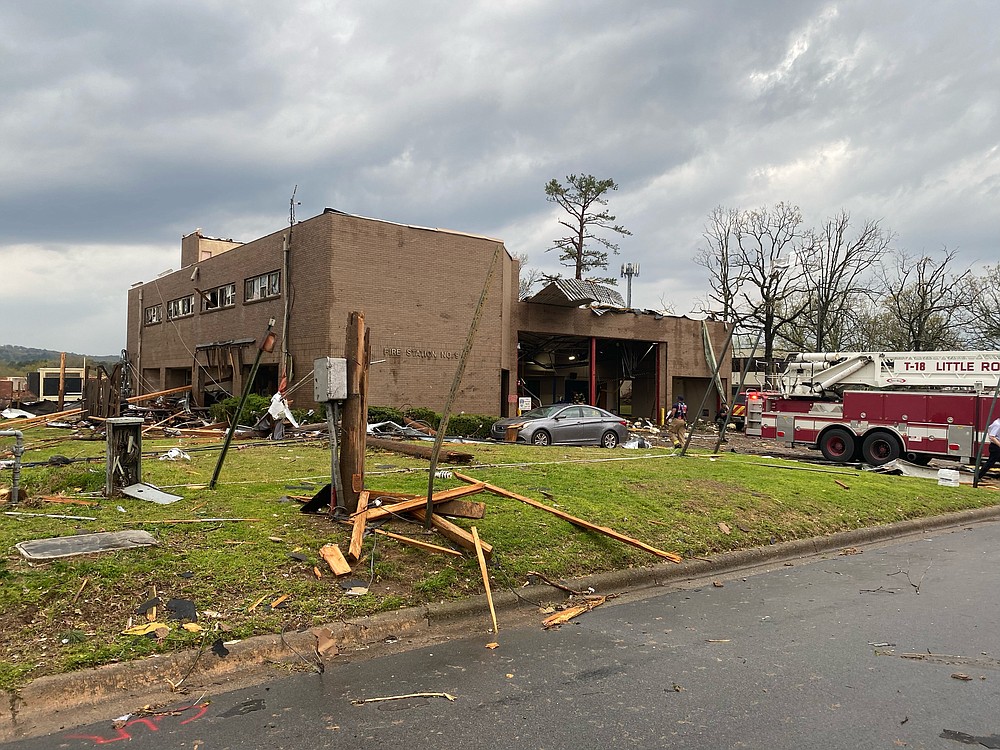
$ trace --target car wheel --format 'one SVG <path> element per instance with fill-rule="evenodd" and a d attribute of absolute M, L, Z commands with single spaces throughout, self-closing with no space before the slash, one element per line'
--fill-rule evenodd
<path fill-rule="evenodd" d="M 538 446 L 547 446 L 551 444 L 551 435 L 545 430 L 538 430 L 531 436 L 531 444 Z"/>
<path fill-rule="evenodd" d="M 889 432 L 878 430 L 868 435 L 864 440 L 862 446 L 862 456 L 865 462 L 873 466 L 881 466 L 898 458 L 901 454 L 901 446 L 896 437 Z"/>
<path fill-rule="evenodd" d="M 835 428 L 825 432 L 820 441 L 820 449 L 826 459 L 835 462 L 850 462 L 855 451 L 855 437 L 845 429 Z"/>
<path fill-rule="evenodd" d="M 618 435 L 613 431 L 609 430 L 604 433 L 601 439 L 601 444 L 604 448 L 611 449 L 617 447 L 619 440 Z"/>

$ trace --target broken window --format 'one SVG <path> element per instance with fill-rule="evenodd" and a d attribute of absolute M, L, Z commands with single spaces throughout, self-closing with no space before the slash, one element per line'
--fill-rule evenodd
<path fill-rule="evenodd" d="M 152 325 L 160 323 L 162 320 L 162 305 L 157 304 L 144 309 L 144 325 Z"/>
<path fill-rule="evenodd" d="M 167 313 L 168 319 L 173 319 L 193 315 L 194 311 L 193 298 L 193 294 L 188 296 L 172 300 L 167 303 Z"/>
<path fill-rule="evenodd" d="M 235 283 L 229 283 L 201 293 L 202 301 L 202 311 L 209 311 L 233 306 L 235 303 Z"/>
<path fill-rule="evenodd" d="M 280 271 L 275 271 L 254 277 L 245 280 L 245 302 L 255 301 L 279 296 L 281 292 L 281 284 Z"/>

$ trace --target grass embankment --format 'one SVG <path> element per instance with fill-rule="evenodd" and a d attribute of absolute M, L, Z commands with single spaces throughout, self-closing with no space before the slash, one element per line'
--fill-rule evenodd
<path fill-rule="evenodd" d="M 309 495 L 329 479 L 330 455 L 326 442 L 232 447 L 215 490 L 206 489 L 218 459 L 217 442 L 144 440 L 143 450 L 164 452 L 175 445 L 191 453 L 191 462 L 143 458 L 143 480 L 184 497 L 167 507 L 127 498 L 103 500 L 95 507 L 30 502 L 16 511 L 92 516 L 96 522 L 0 515 L 0 688 L 11 688 L 34 677 L 203 644 L 205 638 L 232 640 L 481 592 L 482 585 L 475 557 L 454 558 L 415 549 L 377 535 L 365 537 L 364 554 L 352 578 L 370 589 L 363 596 L 348 596 L 317 555 L 321 544 L 338 541 L 345 551 L 350 530 L 324 517 L 302 515 L 287 495 Z M 466 445 L 478 463 L 461 471 L 686 557 L 741 548 L 991 504 L 997 497 L 989 491 L 937 486 L 936 482 L 845 470 L 843 475 L 772 468 L 780 460 L 741 455 L 669 457 L 666 451 L 493 445 Z M 495 589 L 519 586 L 529 569 L 557 578 L 658 563 L 657 557 L 586 531 L 514 500 L 483 494 L 471 498 L 487 502 L 486 517 L 474 522 L 482 538 L 496 548 L 491 565 Z M 65 430 L 31 430 L 24 462 L 43 461 L 51 455 L 94 458 L 93 462 L 24 468 L 22 483 L 33 497 L 61 492 L 81 499 L 104 488 L 104 442 L 66 439 Z M 12 545 L 30 539 L 137 528 L 149 530 L 160 543 L 155 547 L 35 563 L 25 562 Z M 146 622 L 135 610 L 154 593 L 164 602 L 172 598 L 194 600 L 208 634 L 184 631 L 174 621 L 162 640 L 121 634 L 128 625 Z M 392 454 L 369 451 L 366 486 L 373 491 L 427 492 L 426 462 Z M 169 524 L 168 519 L 257 518 L 256 522 Z M 421 527 L 393 521 L 389 529 L 421 537 Z M 463 484 L 452 479 L 436 481 L 436 490 Z M 284 604 L 272 610 L 269 603 L 287 594 Z"/>

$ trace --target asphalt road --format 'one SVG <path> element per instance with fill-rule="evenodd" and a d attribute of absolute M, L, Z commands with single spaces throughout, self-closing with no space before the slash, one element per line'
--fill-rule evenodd
<path fill-rule="evenodd" d="M 110 721 L 1 747 L 33 749 L 111 747 L 214 750 L 224 748 L 318 749 L 529 748 L 754 748 L 835 749 L 1000 747 L 1000 523 L 985 522 L 749 575 L 619 599 L 592 610 L 554 632 L 537 626 L 500 631 L 496 650 L 487 649 L 489 634 L 367 660 L 329 662 L 325 673 L 297 675 L 233 693 L 207 696 L 211 704 L 166 715 L 134 719 L 115 730 Z M 357 705 L 351 701 L 418 692 L 442 692 L 455 698 L 426 697 Z"/>

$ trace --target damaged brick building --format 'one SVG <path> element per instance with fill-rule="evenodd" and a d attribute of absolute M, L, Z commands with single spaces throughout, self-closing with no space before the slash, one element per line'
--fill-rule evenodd
<path fill-rule="evenodd" d="M 626 416 L 659 420 L 677 393 L 695 404 L 712 384 L 703 331 L 707 330 L 716 353 L 721 353 L 727 332 L 724 324 L 627 309 L 615 290 L 575 280 L 556 280 L 525 301 L 518 301 L 518 265 L 499 240 L 460 232 L 400 224 L 326 209 L 323 213 L 248 243 L 211 239 L 197 231 L 181 239 L 181 268 L 129 288 L 127 351 L 141 393 L 190 385 L 197 405 L 242 391 L 268 322 L 273 319 L 278 345 L 263 357 L 252 388 L 263 395 L 277 390 L 282 359 L 287 363 L 290 384 L 307 378 L 317 357 L 342 356 L 349 312 L 362 311 L 371 334 L 370 405 L 443 407 L 490 264 L 499 246 L 499 258 L 454 410 L 490 415 L 515 414 L 518 397 L 532 396 L 533 405 L 580 399 Z M 293 393 L 295 407 L 312 407 L 312 387 L 302 387 Z M 707 413 L 713 415 L 718 401 L 712 396 Z"/>

